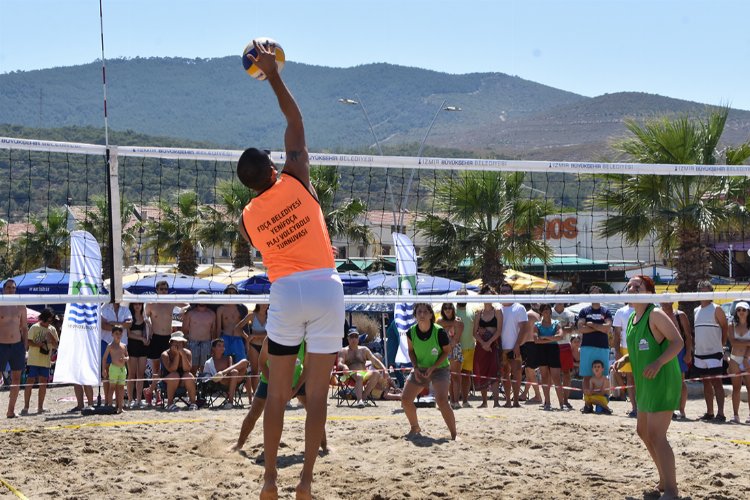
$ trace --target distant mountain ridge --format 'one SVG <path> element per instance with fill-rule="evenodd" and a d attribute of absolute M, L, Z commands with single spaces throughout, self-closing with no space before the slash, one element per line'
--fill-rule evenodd
<path fill-rule="evenodd" d="M 382 63 L 343 68 L 333 68 L 288 62 L 284 72 L 285 79 L 298 101 L 304 114 L 309 149 L 319 151 L 353 151 L 373 147 L 374 141 L 360 106 L 340 104 L 338 98 L 360 99 L 366 107 L 376 136 L 383 146 L 417 148 L 441 103 L 462 108 L 462 112 L 441 112 L 426 143 L 433 146 L 460 149 L 484 155 L 555 159 L 590 159 L 610 153 L 608 145 L 612 138 L 624 135 L 623 119 L 630 116 L 638 119 L 686 113 L 700 116 L 706 105 L 651 94 L 624 92 L 590 98 L 502 73 L 476 73 L 457 75 Z M 210 59 L 156 58 L 115 59 L 107 62 L 109 124 L 112 129 L 210 143 L 236 148 L 252 145 L 277 149 L 282 146 L 284 122 L 268 84 L 253 81 L 244 73 L 238 56 Z M 0 123 L 42 128 L 103 125 L 101 76 L 99 63 L 0 75 Z M 750 111 L 732 110 L 724 140 L 733 143 L 750 139 Z"/>

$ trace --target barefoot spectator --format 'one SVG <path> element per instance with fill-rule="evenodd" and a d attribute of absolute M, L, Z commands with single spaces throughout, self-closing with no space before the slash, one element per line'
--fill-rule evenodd
<path fill-rule="evenodd" d="M 101 320 L 101 353 L 103 357 L 108 346 L 113 343 L 113 337 L 112 330 L 117 326 L 122 333 L 121 342 L 127 347 L 127 340 L 128 332 L 132 324 L 132 317 L 129 308 L 119 303 L 111 303 L 103 305 L 100 312 Z M 115 388 L 110 386 L 110 382 L 108 378 L 103 376 L 102 379 L 106 405 L 112 405 L 112 396 Z M 112 359 L 106 359 L 107 364 L 111 363 Z"/>
<path fill-rule="evenodd" d="M 144 303 L 130 303 L 129 308 L 132 319 L 132 323 L 130 328 L 127 333 L 128 339 L 127 345 L 128 355 L 128 372 L 130 375 L 127 382 L 127 390 L 129 398 L 129 408 L 132 409 L 142 407 L 144 403 L 142 399 L 146 367 L 148 360 L 148 351 L 150 343 L 151 333 L 150 321 L 144 315 Z"/>
<path fill-rule="evenodd" d="M 465 409 L 471 407 L 468 398 L 473 382 L 473 376 L 472 378 L 475 349 L 475 342 L 473 329 L 474 315 L 474 311 L 468 308 L 466 302 L 458 302 L 456 306 L 456 316 L 461 319 L 464 326 L 463 332 L 461 336 L 462 354 L 463 360 L 461 367 L 461 393 L 462 405 Z M 456 297 L 468 295 L 468 291 L 463 287 L 456 293 Z"/>
<path fill-rule="evenodd" d="M 685 378 L 692 360 L 693 344 L 689 320 L 686 314 L 680 310 L 674 310 L 671 302 L 659 304 L 661 308 L 673 322 L 679 331 L 684 343 L 683 348 L 677 356 L 682 376 L 682 387 L 679 411 L 674 414 L 673 418 L 676 420 L 684 420 L 687 418 L 685 413 L 688 396 L 688 390 Z"/>
<path fill-rule="evenodd" d="M 726 418 L 724 412 L 725 393 L 721 378 L 723 370 L 724 348 L 728 338 L 728 324 L 723 310 L 711 300 L 703 300 L 694 311 L 694 374 L 702 379 L 706 408 L 706 412 L 699 420 L 706 421 L 725 422 Z M 698 284 L 698 292 L 708 292 L 713 291 L 713 287 L 709 281 L 703 281 Z M 717 411 L 715 416 L 713 402 L 716 397 Z"/>
<path fill-rule="evenodd" d="M 612 316 L 609 310 L 599 303 L 593 303 L 589 306 L 585 307 L 580 311 L 577 322 L 578 330 L 582 336 L 580 351 L 580 373 L 583 378 L 583 389 L 584 395 L 589 394 L 589 384 L 592 374 L 592 365 L 595 360 L 601 361 L 604 367 L 604 372 L 609 374 L 609 334 L 612 322 Z M 600 294 L 602 289 L 597 286 L 592 286 L 589 291 L 590 294 Z M 592 405 L 585 404 L 582 413 L 591 413 L 593 409 Z"/>
<path fill-rule="evenodd" d="M 157 395 L 156 389 L 161 369 L 161 357 L 163 352 L 169 348 L 170 344 L 170 336 L 172 332 L 173 310 L 178 304 L 170 302 L 156 302 L 154 303 L 148 303 L 145 308 L 146 316 L 150 323 L 152 328 L 152 334 L 148 354 L 148 358 L 151 362 L 152 374 L 151 384 L 149 390 L 152 394 Z M 157 296 L 164 296 L 169 294 L 169 287 L 167 281 L 161 280 L 155 283 L 155 289 Z M 152 398 L 152 404 L 157 404 L 157 397 Z"/>
<path fill-rule="evenodd" d="M 174 397 L 176 392 L 179 387 L 185 387 L 190 401 L 189 410 L 197 410 L 196 397 L 196 387 L 195 378 L 191 372 L 192 362 L 192 356 L 190 351 L 186 348 L 187 340 L 182 332 L 178 331 L 170 335 L 169 348 L 162 353 L 161 358 L 162 369 L 161 374 L 166 385 L 167 393 L 167 398 L 166 407 L 167 411 L 177 411 L 178 407 L 174 402 Z"/>
<path fill-rule="evenodd" d="M 550 304 L 540 304 L 541 320 L 534 324 L 534 342 L 536 343 L 537 357 L 541 374 L 544 399 L 543 409 L 547 411 L 551 410 L 550 391 L 550 386 L 554 385 L 560 409 L 564 409 L 564 396 L 560 382 L 560 356 L 557 341 L 563 338 L 562 329 L 559 322 L 551 318 L 552 308 Z"/>
<path fill-rule="evenodd" d="M 188 348 L 192 355 L 192 362 L 191 373 L 195 376 L 200 369 L 211 355 L 211 341 L 215 338 L 217 330 L 216 325 L 216 313 L 204 303 L 200 303 L 191 307 L 184 315 L 183 319 L 182 330 L 188 340 Z M 198 295 L 208 295 L 207 290 L 199 290 Z"/>
<path fill-rule="evenodd" d="M 511 394 L 513 399 L 512 405 L 518 408 L 522 374 L 522 362 L 520 348 L 523 337 L 522 333 L 527 331 L 529 327 L 527 312 L 521 304 L 509 302 L 502 304 L 501 310 L 503 321 L 501 337 L 502 347 L 502 371 L 503 383 L 506 400 L 506 406 L 511 406 Z M 513 291 L 511 284 L 503 283 L 500 288 L 499 295 L 511 295 Z"/>
<path fill-rule="evenodd" d="M 28 348 L 28 328 L 25 307 L 20 305 L 0 306 L 0 370 L 5 370 L 6 365 L 10 364 L 11 375 L 9 396 L 6 417 L 11 418 L 16 417 L 15 406 L 20 389 L 22 371 L 25 367 L 25 354 Z M 14 280 L 8 278 L 3 285 L 3 295 L 10 295 L 15 294 L 17 285 Z"/>
<path fill-rule="evenodd" d="M 482 399 L 479 409 L 488 407 L 487 392 L 488 387 L 491 389 L 495 407 L 499 407 L 499 381 L 498 377 L 500 357 L 500 334 L 503 324 L 503 314 L 489 302 L 483 304 L 483 308 L 475 314 L 473 328 L 476 343 L 474 357 L 474 367 L 475 387 L 480 390 Z M 479 295 L 494 295 L 495 291 L 490 285 L 483 285 Z"/>
<path fill-rule="evenodd" d="M 575 326 L 575 316 L 572 312 L 565 310 L 565 303 L 557 303 L 553 306 L 551 317 L 560 323 L 562 329 L 563 337 L 558 343 L 560 354 L 560 369 L 563 389 L 564 399 L 563 405 L 566 410 L 572 410 L 573 408 L 569 401 L 569 399 L 572 376 L 575 365 L 571 344 L 571 339 Z"/>
<path fill-rule="evenodd" d="M 456 314 L 455 306 L 451 303 L 444 303 L 441 307 L 440 316 L 436 323 L 443 328 L 448 334 L 451 344 L 451 355 L 449 356 L 451 377 L 450 393 L 451 405 L 454 409 L 460 408 L 461 390 L 461 372 L 463 361 L 463 352 L 461 340 L 465 326 Z"/>
<path fill-rule="evenodd" d="M 729 338 L 731 345 L 731 351 L 729 363 L 729 373 L 735 376 L 731 378 L 733 388 L 732 389 L 733 423 L 740 423 L 739 411 L 741 400 L 741 392 L 743 380 L 749 395 L 750 394 L 750 305 L 744 301 L 736 304 Z M 745 422 L 750 424 L 750 413 Z M 750 410 L 750 397 L 747 404 Z"/>
<path fill-rule="evenodd" d="M 247 345 L 248 336 L 243 329 L 246 324 L 243 320 L 248 314 L 247 306 L 241 304 L 223 304 L 216 310 L 216 329 L 219 337 L 224 339 L 225 353 L 236 361 L 247 359 Z M 229 284 L 224 291 L 225 295 L 236 295 L 238 292 L 237 287 L 233 284 Z M 258 349 L 260 346 L 260 342 L 258 342 Z M 216 334 L 213 338 L 217 338 Z"/>
<path fill-rule="evenodd" d="M 617 310 L 614 316 L 612 324 L 614 337 L 613 344 L 617 353 L 617 358 L 621 358 L 628 353 L 625 332 L 628 321 L 634 310 L 631 304 L 626 304 Z M 627 393 L 631 406 L 631 410 L 628 414 L 629 417 L 637 417 L 637 407 L 635 395 L 635 389 L 633 380 L 632 369 L 629 363 L 625 363 L 615 373 L 619 373 L 624 374 L 627 387 Z M 617 385 L 621 385 L 620 380 L 622 380 L 618 375 Z"/>
<path fill-rule="evenodd" d="M 107 386 L 111 392 L 107 391 L 106 396 L 107 406 L 112 403 L 112 392 L 114 395 L 116 413 L 122 413 L 124 402 L 124 394 L 127 377 L 127 365 L 128 361 L 127 346 L 121 342 L 123 335 L 123 327 L 114 324 L 111 328 L 112 341 L 108 345 L 102 357 L 102 378 L 108 380 L 109 384 Z"/>
<path fill-rule="evenodd" d="M 222 338 L 216 338 L 211 343 L 211 357 L 204 363 L 203 374 L 213 381 L 221 384 L 227 388 L 230 399 L 225 403 L 224 408 L 230 410 L 233 406 L 232 401 L 236 393 L 238 384 L 245 379 L 247 371 L 248 363 L 246 359 L 234 363 L 232 357 L 223 355 L 225 346 Z"/>
<path fill-rule="evenodd" d="M 365 406 L 364 401 L 369 398 L 373 389 L 378 383 L 381 377 L 387 377 L 388 373 L 387 369 L 380 359 L 373 355 L 370 349 L 359 345 L 359 332 L 356 327 L 351 327 L 348 333 L 348 346 L 343 348 L 339 353 L 338 362 L 338 369 L 355 382 L 355 393 L 357 399 L 354 406 L 361 408 Z M 367 370 L 366 365 L 368 361 L 378 370 Z"/>
<path fill-rule="evenodd" d="M 24 405 L 21 415 L 27 415 L 29 411 L 30 401 L 34 384 L 38 384 L 38 392 L 37 413 L 45 413 L 44 403 L 50 370 L 50 360 L 52 350 L 57 348 L 59 341 L 59 336 L 55 327 L 51 325 L 55 315 L 51 309 L 45 309 L 39 315 L 38 322 L 29 329 L 28 336 L 29 345 L 27 365 L 28 373 L 24 393 Z"/>

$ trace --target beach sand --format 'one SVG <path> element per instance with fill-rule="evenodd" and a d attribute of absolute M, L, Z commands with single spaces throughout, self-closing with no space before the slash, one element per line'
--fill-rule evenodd
<path fill-rule="evenodd" d="M 376 408 L 337 408 L 334 399 L 329 400 L 327 433 L 332 452 L 317 459 L 313 494 L 319 499 L 404 499 L 451 498 L 461 499 L 616 498 L 652 498 L 645 493 L 658 482 L 655 467 L 635 432 L 636 421 L 625 416 L 628 403 L 612 402 L 614 416 L 584 415 L 579 412 L 541 412 L 535 404 L 516 409 L 473 408 L 456 410 L 459 439 L 451 442 L 439 412 L 433 408 L 418 409 L 424 436 L 407 440 L 408 423 L 397 402 L 380 402 Z M 264 468 L 255 461 L 262 450 L 262 419 L 241 453 L 225 451 L 235 440 L 246 409 L 167 412 L 137 409 L 118 415 L 82 416 L 65 412 L 73 406 L 71 387 L 57 387 L 47 393 L 49 413 L 1 420 L 0 498 L 13 498 L 12 488 L 29 498 L 212 499 L 257 498 Z M 750 491 L 750 425 L 711 424 L 689 421 L 672 423 L 668 436 L 675 452 L 681 496 L 693 498 L 747 499 Z M 304 409 L 293 405 L 287 413 L 286 426 L 279 454 L 279 485 L 281 498 L 292 498 L 302 464 Z M 702 399 L 688 402 L 688 416 L 694 418 L 706 411 Z M 0 407 L 5 411 L 8 391 L 0 392 Z M 747 405 L 743 403 L 741 416 L 747 418 Z M 37 403 L 35 390 L 31 408 Z"/>

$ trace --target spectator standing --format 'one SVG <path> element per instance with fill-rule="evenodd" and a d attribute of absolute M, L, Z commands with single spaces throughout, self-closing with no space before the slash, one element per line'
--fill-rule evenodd
<path fill-rule="evenodd" d="M 702 379 L 706 408 L 706 412 L 699 420 L 704 421 L 726 422 L 724 411 L 725 393 L 722 383 L 721 377 L 723 370 L 724 348 L 728 338 L 728 325 L 724 311 L 711 300 L 702 300 L 699 307 L 694 310 L 694 374 Z M 713 292 L 713 287 L 709 281 L 701 281 L 698 285 L 698 292 Z M 714 415 L 713 398 L 716 398 L 718 412 Z"/>
<path fill-rule="evenodd" d="M 501 310 L 503 321 L 501 330 L 503 383 L 506 400 L 506 407 L 511 406 L 511 393 L 513 400 L 512 406 L 520 407 L 519 399 L 522 373 L 522 366 L 520 344 L 523 339 L 522 333 L 529 328 L 527 312 L 521 304 L 509 302 L 502 304 Z M 513 293 L 512 285 L 503 282 L 499 291 L 499 295 L 509 295 Z"/>
<path fill-rule="evenodd" d="M 592 367 L 594 360 L 602 361 L 605 373 L 609 373 L 609 358 L 610 354 L 609 345 L 609 334 L 612 322 L 612 316 L 609 310 L 598 302 L 594 302 L 580 311 L 577 322 L 578 331 L 582 334 L 582 339 L 580 351 L 580 373 L 583 378 L 583 389 L 584 395 L 590 394 L 589 382 L 593 374 Z M 601 288 L 597 286 L 592 286 L 589 291 L 590 295 L 601 293 Z M 593 407 L 589 404 L 585 404 L 582 413 L 592 413 Z"/>
<path fill-rule="evenodd" d="M 682 387 L 679 411 L 673 415 L 673 419 L 678 420 L 686 420 L 686 414 L 685 412 L 688 395 L 688 390 L 685 378 L 692 360 L 693 342 L 689 321 L 687 315 L 682 311 L 673 309 L 673 304 L 670 302 L 660 304 L 661 308 L 673 322 L 677 328 L 683 340 L 684 345 L 677 357 L 680 368 L 682 380 Z"/>
<path fill-rule="evenodd" d="M 576 319 L 573 313 L 566 310 L 564 303 L 556 303 L 553 308 L 551 314 L 551 318 L 559 322 L 562 329 L 563 337 L 558 343 L 560 355 L 560 369 L 562 381 L 564 400 L 563 405 L 566 410 L 572 410 L 573 408 L 569 401 L 569 398 L 572 376 L 575 365 L 571 344 L 571 338 L 575 328 Z"/>
<path fill-rule="evenodd" d="M 635 310 L 631 304 L 626 304 L 616 311 L 612 324 L 614 337 L 613 344 L 617 354 L 616 358 L 620 358 L 628 354 L 626 336 L 625 336 L 628 320 Z M 627 387 L 627 393 L 631 406 L 631 410 L 627 415 L 633 418 L 637 416 L 637 407 L 634 382 L 631 366 L 629 362 L 622 365 L 619 370 L 614 371 L 614 373 L 621 373 L 625 375 L 625 383 Z"/>
<path fill-rule="evenodd" d="M 503 314 L 489 302 L 483 304 L 483 308 L 475 314 L 473 328 L 476 343 L 474 361 L 475 386 L 481 391 L 482 400 L 479 409 L 488 407 L 487 394 L 487 387 L 491 389 L 495 407 L 499 407 L 499 381 L 498 377 L 500 354 L 499 343 L 501 330 L 503 326 Z M 479 295 L 494 295 L 495 291 L 490 285 L 483 285 Z"/>
<path fill-rule="evenodd" d="M 39 314 L 38 322 L 29 329 L 28 336 L 29 347 L 27 364 L 28 372 L 24 393 L 24 406 L 20 415 L 28 415 L 31 395 L 34 384 L 38 384 L 38 394 L 37 413 L 44 413 L 44 403 L 51 364 L 50 360 L 52 350 L 57 348 L 59 344 L 59 336 L 55 327 L 50 325 L 55 315 L 51 309 L 45 309 Z"/>
<path fill-rule="evenodd" d="M 460 319 L 464 326 L 463 332 L 461 336 L 461 343 L 463 360 L 461 367 L 461 392 L 462 406 L 466 408 L 472 407 L 468 401 L 468 397 L 473 380 L 472 375 L 473 371 L 475 348 L 475 340 L 473 334 L 474 311 L 468 308 L 466 302 L 458 302 L 456 305 L 456 316 Z M 469 294 L 465 288 L 461 288 L 456 294 L 458 296 L 465 296 Z"/>
<path fill-rule="evenodd" d="M 16 417 L 15 406 L 20 389 L 22 371 L 25 367 L 25 354 L 28 349 L 28 328 L 25 307 L 20 305 L 0 306 L 0 366 L 3 371 L 9 362 L 11 373 L 11 384 L 9 394 L 8 406 L 6 415 L 9 419 Z M 8 279 L 3 285 L 3 295 L 15 294 L 17 286 L 14 280 Z"/>

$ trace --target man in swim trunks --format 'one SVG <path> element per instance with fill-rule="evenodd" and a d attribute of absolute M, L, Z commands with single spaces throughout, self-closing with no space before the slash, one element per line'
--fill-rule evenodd
<path fill-rule="evenodd" d="M 157 303 L 147 303 L 145 307 L 145 313 L 147 318 L 151 321 L 152 331 L 152 337 L 149 345 L 148 358 L 151 362 L 152 368 L 152 377 L 150 389 L 156 395 L 156 388 L 158 380 L 158 375 L 161 371 L 160 361 L 162 353 L 169 348 L 170 338 L 172 331 L 173 309 L 178 304 L 165 302 L 159 302 Z M 155 285 L 155 289 L 158 296 L 169 294 L 169 286 L 166 280 L 160 280 Z M 154 398 L 153 402 L 155 405 L 156 401 Z"/>
<path fill-rule="evenodd" d="M 609 373 L 609 334 L 612 323 L 612 316 L 609 310 L 599 303 L 592 303 L 591 305 L 583 308 L 579 313 L 577 324 L 578 330 L 582 335 L 582 341 L 580 349 L 580 373 L 583 378 L 583 389 L 584 395 L 589 394 L 589 383 L 593 374 L 592 367 L 594 360 L 602 361 L 605 373 Z M 601 288 L 597 286 L 590 286 L 589 294 L 601 294 Z M 593 408 L 590 404 L 585 404 L 582 413 L 593 413 Z"/>
<path fill-rule="evenodd" d="M 224 341 L 226 354 L 231 356 L 236 361 L 247 359 L 246 347 L 245 347 L 248 336 L 238 325 L 247 314 L 247 307 L 242 304 L 231 303 L 219 306 L 216 312 L 216 329 L 219 335 Z M 224 291 L 225 295 L 236 295 L 239 289 L 233 284 L 229 284 Z"/>
<path fill-rule="evenodd" d="M 388 376 L 386 366 L 375 356 L 374 356 L 369 348 L 359 345 L 359 332 L 355 326 L 349 329 L 347 336 L 349 345 L 343 348 L 339 353 L 338 370 L 343 372 L 355 381 L 355 392 L 357 399 L 354 406 L 361 408 L 365 406 L 364 401 L 371 396 L 370 394 L 381 378 Z M 379 371 L 367 370 L 366 364 L 369 360 Z"/>
<path fill-rule="evenodd" d="M 198 304 L 194 307 L 191 307 L 184 315 L 183 319 L 182 330 L 188 340 L 188 348 L 192 354 L 192 363 L 191 372 L 194 376 L 211 355 L 211 342 L 216 336 L 216 313 L 205 304 Z M 208 294 L 206 290 L 201 290 L 197 294 Z"/>
<path fill-rule="evenodd" d="M 25 307 L 21 305 L 12 305 L 10 306 L 0 306 L 0 369 L 4 370 L 7 363 L 10 363 L 11 373 L 11 384 L 6 417 L 15 418 L 15 406 L 20 389 L 21 379 L 21 374 L 25 367 L 25 358 L 28 347 L 28 330 Z M 16 282 L 9 278 L 3 285 L 3 295 L 14 295 L 16 291 Z"/>
<path fill-rule="evenodd" d="M 281 176 L 267 153 L 254 148 L 245 149 L 239 160 L 237 170 L 238 179 L 257 194 L 244 209 L 239 225 L 241 234 L 261 252 L 271 285 L 267 327 L 268 335 L 270 372 L 267 403 L 264 412 L 265 475 L 260 499 L 278 498 L 277 480 L 277 455 L 282 432 L 286 403 L 290 399 L 295 362 L 300 345 L 304 339 L 308 350 L 306 387 L 307 407 L 304 464 L 296 491 L 297 498 L 311 498 L 313 469 L 325 428 L 328 383 L 336 355 L 341 346 L 340 337 L 344 322 L 343 286 L 336 270 L 331 242 L 316 193 L 310 182 L 309 161 L 301 112 L 278 72 L 274 47 L 255 41 L 257 56 L 247 55 L 266 76 L 286 120 L 284 168 Z"/>

